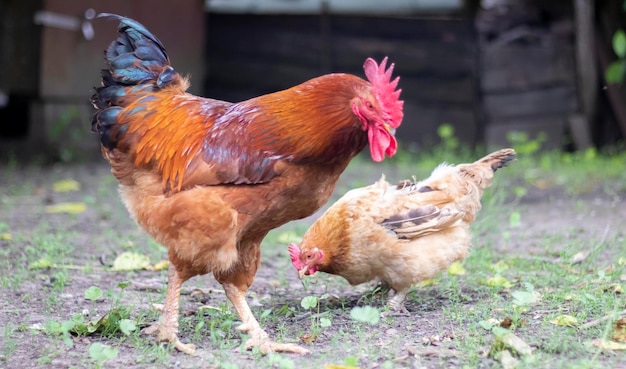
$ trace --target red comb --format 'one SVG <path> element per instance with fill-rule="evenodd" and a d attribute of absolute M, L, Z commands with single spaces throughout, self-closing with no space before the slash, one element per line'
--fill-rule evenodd
<path fill-rule="evenodd" d="M 396 90 L 399 80 L 399 76 L 392 80 L 391 79 L 394 66 L 393 62 L 386 70 L 387 58 L 386 56 L 378 66 L 372 58 L 367 59 L 364 64 L 364 68 L 365 74 L 372 86 L 379 104 L 382 108 L 385 119 L 389 121 L 391 126 L 395 128 L 399 127 L 403 117 L 403 101 L 399 99 L 401 89 Z"/>
<path fill-rule="evenodd" d="M 297 244 L 293 243 L 288 246 L 288 250 L 291 260 L 292 263 L 297 270 L 299 270 L 304 266 L 301 262 L 300 259 L 300 253 L 301 253 L 300 249 Z"/>

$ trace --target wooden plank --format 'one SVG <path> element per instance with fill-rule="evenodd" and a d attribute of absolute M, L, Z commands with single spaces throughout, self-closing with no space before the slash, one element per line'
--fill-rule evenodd
<path fill-rule="evenodd" d="M 399 85 L 402 90 L 401 99 L 424 103 L 460 105 L 470 107 L 474 104 L 476 99 L 475 92 L 475 82 L 474 77 L 470 75 L 462 76 L 458 78 L 416 77 L 400 74 L 401 76 Z"/>
<path fill-rule="evenodd" d="M 381 34 L 367 32 L 363 35 L 358 33 L 363 29 L 353 30 L 341 23 L 339 28 L 331 15 L 330 38 L 332 52 L 332 71 L 343 71 L 357 74 L 362 72 L 362 66 L 364 59 L 371 56 L 379 60 L 387 54 L 402 70 L 402 74 L 430 75 L 439 73 L 452 66 L 447 75 L 456 75 L 469 73 L 474 66 L 470 55 L 473 51 L 471 44 L 459 42 L 467 32 L 454 29 L 444 31 L 442 26 L 435 28 L 444 35 L 434 39 L 419 37 L 394 37 L 398 33 L 381 31 Z M 310 17 L 298 16 L 283 16 L 280 22 L 273 16 L 226 16 L 213 14 L 209 16 L 208 51 L 210 60 L 220 59 L 222 55 L 235 53 L 255 59 L 259 58 L 278 59 L 286 63 L 305 63 L 310 65 L 319 63 L 326 46 L 321 36 L 321 18 L 314 20 Z M 405 25 L 397 25 L 387 18 L 353 17 L 339 17 L 351 21 L 347 24 L 372 29 L 381 22 L 387 27 L 393 25 L 394 29 L 405 29 L 399 34 L 406 35 L 420 34 L 428 27 L 413 19 L 401 21 Z M 294 25 L 294 19 L 303 19 L 302 24 L 287 29 L 288 24 Z M 429 22 L 424 23 L 434 25 L 445 24 L 445 21 Z M 428 66 L 438 66 L 433 72 Z M 441 38 L 449 40 L 441 42 Z"/>
<path fill-rule="evenodd" d="M 415 143 L 419 145 L 431 146 L 439 143 L 439 137 L 437 134 L 438 127 L 443 124 L 451 124 L 455 130 L 455 136 L 459 138 L 461 142 L 468 144 L 474 144 L 477 138 L 477 122 L 474 116 L 474 111 L 470 108 L 454 107 L 444 104 L 435 105 L 431 104 L 421 104 L 411 101 L 405 101 L 403 123 L 397 131 L 397 137 L 400 141 Z"/>
<path fill-rule="evenodd" d="M 249 30 L 255 30 L 258 32 L 267 32 L 284 31 L 285 29 L 296 30 L 312 30 L 319 29 L 320 15 L 264 15 L 242 14 L 226 14 L 208 13 L 207 18 L 207 24 L 209 33 L 209 37 L 220 32 L 233 33 L 237 33 L 239 38 L 230 41 L 238 41 L 250 36 Z"/>
<path fill-rule="evenodd" d="M 396 64 L 398 73 L 405 75 L 456 76 L 470 74 L 474 67 L 473 53 L 467 48 L 461 48 L 457 49 L 448 45 L 435 42 L 408 42 L 404 40 L 390 40 L 343 36 L 334 34 L 332 38 L 331 52 L 334 69 L 351 71 L 356 65 L 359 69 L 366 57 L 372 57 L 379 61 L 386 55 Z"/>
<path fill-rule="evenodd" d="M 567 121 L 568 129 L 572 139 L 572 142 L 577 150 L 584 150 L 589 148 L 593 146 L 591 131 L 589 125 L 589 120 L 582 114 L 576 113 L 578 114 L 573 114 L 567 117 Z"/>
<path fill-rule="evenodd" d="M 0 71 L 0 91 L 8 95 L 38 96 L 39 76 L 41 29 L 32 21 L 34 12 L 41 8 L 41 0 L 34 0 L 30 1 L 0 1 L 0 51 Z"/>
<path fill-rule="evenodd" d="M 215 93 L 220 89 L 228 88 L 253 90 L 260 93 L 267 93 L 288 88 L 323 74 L 322 68 L 313 68 L 301 65 L 267 63 L 263 62 L 229 58 L 211 62 L 211 69 L 216 73 L 210 73 L 207 81 L 206 92 L 209 96 L 221 98 Z M 475 100 L 473 78 L 469 76 L 457 79 L 453 78 L 447 79 L 407 77 L 402 73 L 399 86 L 402 90 L 401 98 L 405 101 L 409 100 L 421 103 L 460 105 L 468 107 L 474 104 Z M 362 70 L 358 75 L 365 79 Z M 236 73 L 228 72 L 237 69 Z"/>
<path fill-rule="evenodd" d="M 247 60 L 239 58 L 221 58 L 223 59 L 211 61 L 211 71 L 216 71 L 209 74 L 207 81 L 206 93 L 211 97 L 220 98 L 214 95 L 214 87 L 226 87 L 236 89 L 254 89 L 256 92 L 265 93 L 273 92 L 294 86 L 316 76 L 320 75 L 319 68 L 311 68 L 304 66 L 293 64 L 280 64 L 257 60 Z"/>
<path fill-rule="evenodd" d="M 421 20 L 378 17 L 328 16 L 317 23 L 301 16 L 283 16 L 279 19 L 272 16 L 226 16 L 211 14 L 209 18 L 209 70 L 206 88 L 207 96 L 232 101 L 237 101 L 290 87 L 310 78 L 329 72 L 345 72 L 364 77 L 362 66 L 366 57 L 373 57 L 379 62 L 386 54 L 396 65 L 395 75 L 401 75 L 402 97 L 405 101 L 404 122 L 398 132 L 398 139 L 422 145 L 438 143 L 437 128 L 444 123 L 452 124 L 463 142 L 474 144 L 479 137 L 475 115 L 475 42 L 464 42 L 470 37 L 466 22 L 427 21 Z M 303 19 L 299 25 L 296 19 Z M 324 63 L 326 54 L 329 59 Z"/>
<path fill-rule="evenodd" d="M 521 92 L 506 93 L 500 94 L 486 94 L 483 98 L 485 108 L 485 112 L 489 120 L 493 121 L 499 118 L 558 113 L 571 113 L 578 109 L 576 90 L 574 86 L 557 86 L 543 89 L 529 90 Z"/>
<path fill-rule="evenodd" d="M 331 15 L 331 26 L 333 34 L 356 37 L 391 39 L 401 39 L 415 41 L 432 41 L 458 45 L 462 48 L 475 42 L 474 37 L 471 31 L 473 27 L 473 22 L 470 18 L 447 19 L 433 19 L 410 17 L 358 16 L 349 16 Z"/>
<path fill-rule="evenodd" d="M 570 45 L 554 45 L 550 44 L 533 46 L 511 45 L 499 48 L 486 47 L 481 54 L 481 89 L 488 93 L 510 90 L 518 91 L 527 89 L 560 84 L 571 84 L 575 79 L 574 47 Z"/>
<path fill-rule="evenodd" d="M 557 114 L 542 115 L 513 118 L 500 118 L 492 122 L 486 126 L 485 135 L 486 144 L 488 148 L 499 148 L 511 145 L 507 137 L 510 133 L 515 131 L 528 133 L 529 139 L 536 139 L 540 134 L 544 134 L 546 139 L 541 148 L 545 150 L 562 149 L 564 143 L 563 140 L 565 129 L 565 120 L 563 115 Z"/>
<path fill-rule="evenodd" d="M 237 17 L 216 15 L 210 15 L 208 23 L 207 52 L 210 58 L 220 58 L 224 55 L 235 54 L 252 58 L 266 58 L 287 63 L 319 63 L 320 54 L 324 46 L 320 32 L 320 19 L 307 16 L 300 16 L 286 17 L 286 22 L 279 21 L 276 17 L 270 16 L 253 17 L 241 16 Z M 298 26 L 288 27 L 294 20 L 302 20 Z"/>
<path fill-rule="evenodd" d="M 573 127 L 578 129 L 576 135 L 585 142 L 590 143 L 591 141 L 589 130 L 595 118 L 597 99 L 598 101 L 598 70 L 596 62 L 595 47 L 595 28 L 594 24 L 595 14 L 595 5 L 594 1 L 586 0 L 574 0 L 576 27 L 576 51 L 577 73 L 577 80 L 579 84 L 579 93 L 582 109 L 586 122 L 578 122 L 579 124 Z"/>
<path fill-rule="evenodd" d="M 382 7 L 379 0 L 361 0 L 357 1 L 335 0 L 310 0 L 288 1 L 264 0 L 206 0 L 206 7 L 208 11 L 220 13 L 232 13 L 239 14 L 243 13 L 262 14 L 314 14 L 326 11 L 333 13 L 371 15 L 392 14 L 431 13 L 439 15 L 450 13 L 459 13 L 462 8 L 463 0 L 424 0 L 414 1 L 398 0 L 386 1 Z"/>
<path fill-rule="evenodd" d="M 283 62 L 312 63 L 319 63 L 320 54 L 324 46 L 321 38 L 319 34 L 311 34 L 286 31 L 272 33 L 262 32 L 258 32 L 253 36 L 247 37 L 241 41 L 231 42 L 234 35 L 224 34 L 223 39 L 215 36 L 211 39 L 208 45 L 208 53 L 210 58 L 218 58 L 224 55 L 235 54 L 257 59 L 269 58 Z M 271 43 L 267 43 L 267 39 L 272 39 Z"/>

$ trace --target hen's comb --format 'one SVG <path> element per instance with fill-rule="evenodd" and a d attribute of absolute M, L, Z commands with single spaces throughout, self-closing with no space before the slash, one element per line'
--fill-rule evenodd
<path fill-rule="evenodd" d="M 290 255 L 291 261 L 295 268 L 299 270 L 304 266 L 301 262 L 300 259 L 300 254 L 301 252 L 297 244 L 293 243 L 289 245 L 288 250 L 288 251 Z"/>
<path fill-rule="evenodd" d="M 363 67 L 365 74 L 372 86 L 379 104 L 383 113 L 383 117 L 390 122 L 393 128 L 399 127 L 403 117 L 403 101 L 399 99 L 401 89 L 396 90 L 399 80 L 399 76 L 392 80 L 391 79 L 394 66 L 393 62 L 386 70 L 387 58 L 386 56 L 379 66 L 372 58 L 368 58 L 365 62 Z"/>

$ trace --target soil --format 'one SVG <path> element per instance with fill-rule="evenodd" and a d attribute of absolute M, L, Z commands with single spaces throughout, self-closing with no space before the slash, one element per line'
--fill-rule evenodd
<path fill-rule="evenodd" d="M 119 348 L 118 356 L 104 363 L 104 367 L 150 368 L 155 367 L 196 368 L 230 367 L 290 367 L 275 357 L 266 357 L 241 349 L 242 337 L 235 329 L 236 320 L 219 284 L 210 276 L 197 277 L 185 283 L 181 300 L 181 339 L 198 345 L 197 356 L 192 357 L 158 346 L 143 338 L 124 339 L 124 335 L 72 337 L 72 348 L 61 340 L 33 329 L 50 321 L 63 322 L 81 313 L 88 319 L 100 316 L 110 310 L 115 301 L 131 308 L 131 317 L 145 326 L 159 314 L 149 306 L 163 301 L 165 272 L 146 271 L 114 272 L 104 270 L 119 253 L 131 249 L 148 254 L 153 262 L 166 257 L 166 251 L 147 238 L 129 218 L 116 193 L 116 184 L 105 164 L 17 168 L 0 167 L 0 224 L 5 223 L 13 239 L 0 241 L 5 261 L 0 262 L 0 325 L 3 335 L 0 345 L 0 368 L 70 368 L 97 367 L 88 354 L 89 345 L 96 342 Z M 285 245 L 264 248 L 262 263 L 248 297 L 254 313 L 271 336 L 282 342 L 295 342 L 311 332 L 311 317 L 299 305 L 304 296 L 329 294 L 320 311 L 329 311 L 333 325 L 322 329 L 314 342 L 304 345 L 313 353 L 306 357 L 283 355 L 301 368 L 321 368 L 327 363 L 341 364 L 346 356 L 355 356 L 363 368 L 384 367 L 383 363 L 390 361 L 397 367 L 425 368 L 462 367 L 466 358 L 459 349 L 465 330 L 444 316 L 444 309 L 450 304 L 448 292 L 436 287 L 426 287 L 412 294 L 407 304 L 410 315 L 384 319 L 376 326 L 356 326 L 349 316 L 350 307 L 365 304 L 361 296 L 373 286 L 352 287 L 335 277 L 320 276 L 311 280 L 305 289 L 290 264 Z M 557 260 L 560 254 L 558 244 L 549 254 L 541 244 L 546 235 L 561 235 L 563 249 L 571 238 L 588 240 L 590 250 L 601 241 L 624 236 L 623 223 L 626 211 L 622 197 L 597 191 L 577 197 L 569 197 L 561 191 L 532 189 L 517 208 L 523 221 L 523 227 L 508 228 L 508 218 L 501 224 L 508 234 L 476 234 L 475 247 L 493 247 L 505 259 L 510 255 L 525 255 Z M 42 255 L 42 234 L 67 243 L 67 255 L 62 257 L 63 265 L 86 266 L 86 270 L 55 268 L 29 270 L 28 265 Z M 46 206 L 65 201 L 83 201 L 88 209 L 80 214 L 45 214 Z M 464 306 L 469 312 L 485 295 L 485 291 L 466 286 L 461 282 L 459 286 Z M 80 191 L 60 193 L 51 191 L 54 181 L 71 178 L 81 183 Z M 108 294 L 94 303 L 84 298 L 84 291 L 91 286 L 98 286 Z M 494 367 L 497 363 L 485 355 L 488 346 L 477 352 L 480 367 Z M 207 313 L 217 317 L 221 327 L 211 329 L 211 316 L 197 313 L 200 306 L 211 306 Z M 337 190 L 348 188 L 357 173 L 345 174 Z M 618 249 L 598 255 L 598 263 L 611 260 Z M 364 301 L 378 307 L 385 301 L 378 296 L 369 296 Z M 306 229 L 312 218 L 296 223 L 299 231 Z M 359 181 L 366 183 L 379 177 L 374 172 Z M 123 281 L 133 282 L 123 292 L 117 285 Z M 482 209 L 488 214 L 506 214 Z M 59 289 L 59 277 L 66 280 Z"/>

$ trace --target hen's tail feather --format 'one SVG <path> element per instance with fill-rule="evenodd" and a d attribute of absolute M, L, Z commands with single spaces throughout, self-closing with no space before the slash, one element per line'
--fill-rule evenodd
<path fill-rule="evenodd" d="M 468 177 L 474 178 L 477 183 L 480 183 L 482 188 L 486 188 L 491 182 L 491 180 L 483 181 L 483 177 L 485 174 L 489 178 L 491 178 L 493 174 L 484 166 L 488 166 L 493 172 L 508 165 L 512 161 L 516 159 L 516 154 L 514 149 L 501 149 L 490 154 L 472 163 L 464 164 L 460 164 L 457 166 L 462 172 L 472 174 Z M 408 179 L 401 180 L 396 184 L 396 188 L 400 190 L 406 188 L 411 188 L 419 183 L 414 177 L 412 180 Z M 418 189 L 413 188 L 419 192 L 428 192 L 433 190 L 428 186 L 424 186 Z M 483 175 L 476 175 L 482 171 Z"/>
<path fill-rule="evenodd" d="M 126 130 L 122 125 L 118 127 L 117 116 L 125 105 L 147 93 L 154 92 L 169 86 L 176 86 L 183 83 L 183 79 L 171 66 L 165 49 L 159 39 L 150 32 L 140 23 L 132 19 L 109 13 L 101 13 L 97 17 L 119 20 L 118 30 L 119 34 L 118 38 L 111 43 L 105 52 L 105 57 L 107 69 L 102 70 L 102 82 L 100 87 L 95 88 L 95 92 L 91 97 L 91 101 L 97 111 L 93 117 L 91 130 L 101 135 L 101 144 L 110 149 L 116 147 L 118 141 Z M 124 98 L 129 95 L 134 95 L 132 99 Z"/>
<path fill-rule="evenodd" d="M 507 149 L 502 149 L 487 155 L 481 159 L 479 159 L 477 163 L 488 164 L 494 172 L 501 168 L 505 167 L 508 163 L 516 159 L 516 153 L 514 149 L 510 148 L 505 148 Z"/>
<path fill-rule="evenodd" d="M 514 150 L 510 148 L 505 148 L 492 153 L 470 164 L 461 164 L 457 166 L 459 173 L 461 173 L 463 177 L 475 183 L 479 188 L 484 189 L 490 186 L 495 172 L 499 169 L 505 166 L 510 162 L 516 159 L 516 154 Z"/>

